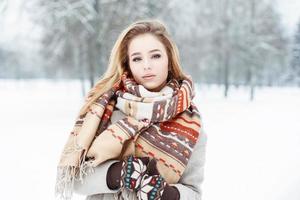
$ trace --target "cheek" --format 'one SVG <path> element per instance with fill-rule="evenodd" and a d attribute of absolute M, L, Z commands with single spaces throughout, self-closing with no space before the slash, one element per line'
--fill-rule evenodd
<path fill-rule="evenodd" d="M 130 68 L 129 66 L 132 76 L 137 80 L 139 80 L 141 76 L 141 69 L 140 71 L 141 67 L 139 66 L 137 65 L 139 64 L 136 64 L 130 63 Z"/>
<path fill-rule="evenodd" d="M 129 62 L 129 66 L 130 72 L 133 74 L 131 75 L 135 75 L 137 72 L 137 67 L 131 62 Z"/>
<path fill-rule="evenodd" d="M 163 79 L 167 79 L 168 73 L 168 60 L 164 60 L 160 63 L 159 64 L 158 69 L 158 73 L 159 73 L 161 78 Z"/>

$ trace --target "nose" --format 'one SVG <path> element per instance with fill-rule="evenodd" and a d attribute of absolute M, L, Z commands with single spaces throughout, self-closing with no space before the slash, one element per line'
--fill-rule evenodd
<path fill-rule="evenodd" d="M 149 65 L 144 65 L 144 70 L 150 70 L 151 69 Z"/>
<path fill-rule="evenodd" d="M 151 69 L 149 60 L 147 59 L 145 59 L 144 66 L 144 70 L 150 70 Z"/>

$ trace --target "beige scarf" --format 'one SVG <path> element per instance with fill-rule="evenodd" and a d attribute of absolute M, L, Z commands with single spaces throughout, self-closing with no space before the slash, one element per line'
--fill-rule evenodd
<path fill-rule="evenodd" d="M 141 85 L 138 85 L 132 78 L 128 78 L 125 72 L 121 78 L 111 89 L 106 92 L 93 103 L 85 114 L 78 116 L 73 129 L 69 136 L 62 153 L 57 170 L 56 194 L 65 199 L 70 199 L 72 195 L 73 184 L 75 180 L 82 180 L 85 175 L 93 172 L 94 167 L 110 159 L 121 159 L 128 155 L 143 156 L 147 156 L 157 160 L 157 167 L 160 173 L 170 185 L 172 183 L 177 183 L 184 171 L 200 133 L 201 123 L 199 113 L 192 101 L 194 94 L 193 82 L 189 79 L 178 81 L 174 79 L 170 80 L 164 88 L 159 92 L 150 92 Z M 117 122 L 111 123 L 111 115 L 117 111 L 124 115 Z"/>

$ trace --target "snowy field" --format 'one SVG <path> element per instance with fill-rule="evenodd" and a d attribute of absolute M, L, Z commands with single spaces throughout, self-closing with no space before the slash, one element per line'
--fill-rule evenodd
<path fill-rule="evenodd" d="M 261 88 L 257 90 L 255 101 L 248 102 L 248 91 L 242 88 L 236 89 L 232 88 L 229 92 L 229 98 L 225 100 L 222 96 L 222 88 L 203 86 L 197 88 L 197 95 L 195 100 L 201 112 L 205 129 L 208 137 L 204 183 L 202 187 L 204 200 L 300 200 L 300 194 L 300 89 L 294 88 Z M 61 150 L 72 127 L 77 113 L 82 102 L 80 82 L 74 81 L 49 81 L 45 80 L 20 82 L 0 80 L 1 114 L 0 119 L 1 123 L 0 130 L 1 137 L 0 144 L 2 159 L 0 167 L 1 179 L 1 199 L 20 199 L 41 200 L 54 199 L 54 186 L 56 174 L 56 167 Z M 75 195 L 75 199 L 84 199 L 84 197 Z"/>

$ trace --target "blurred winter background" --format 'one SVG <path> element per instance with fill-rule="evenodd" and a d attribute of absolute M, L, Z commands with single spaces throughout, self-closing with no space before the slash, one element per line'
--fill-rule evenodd
<path fill-rule="evenodd" d="M 135 20 L 147 18 L 157 18 L 164 21 L 179 48 L 182 64 L 185 71 L 192 75 L 197 84 L 197 95 L 195 100 L 200 110 L 208 137 L 205 172 L 205 179 L 202 186 L 203 200 L 300 200 L 300 0 L 294 0 L 127 0 L 54 0 L 50 1 L 34 0 L 0 0 L 0 122 L 0 149 L 2 153 L 1 170 L 1 199 L 54 199 L 54 186 L 58 159 L 85 94 L 105 70 L 111 48 L 120 31 Z M 76 195 L 74 199 L 84 199 L 83 196 Z"/>

